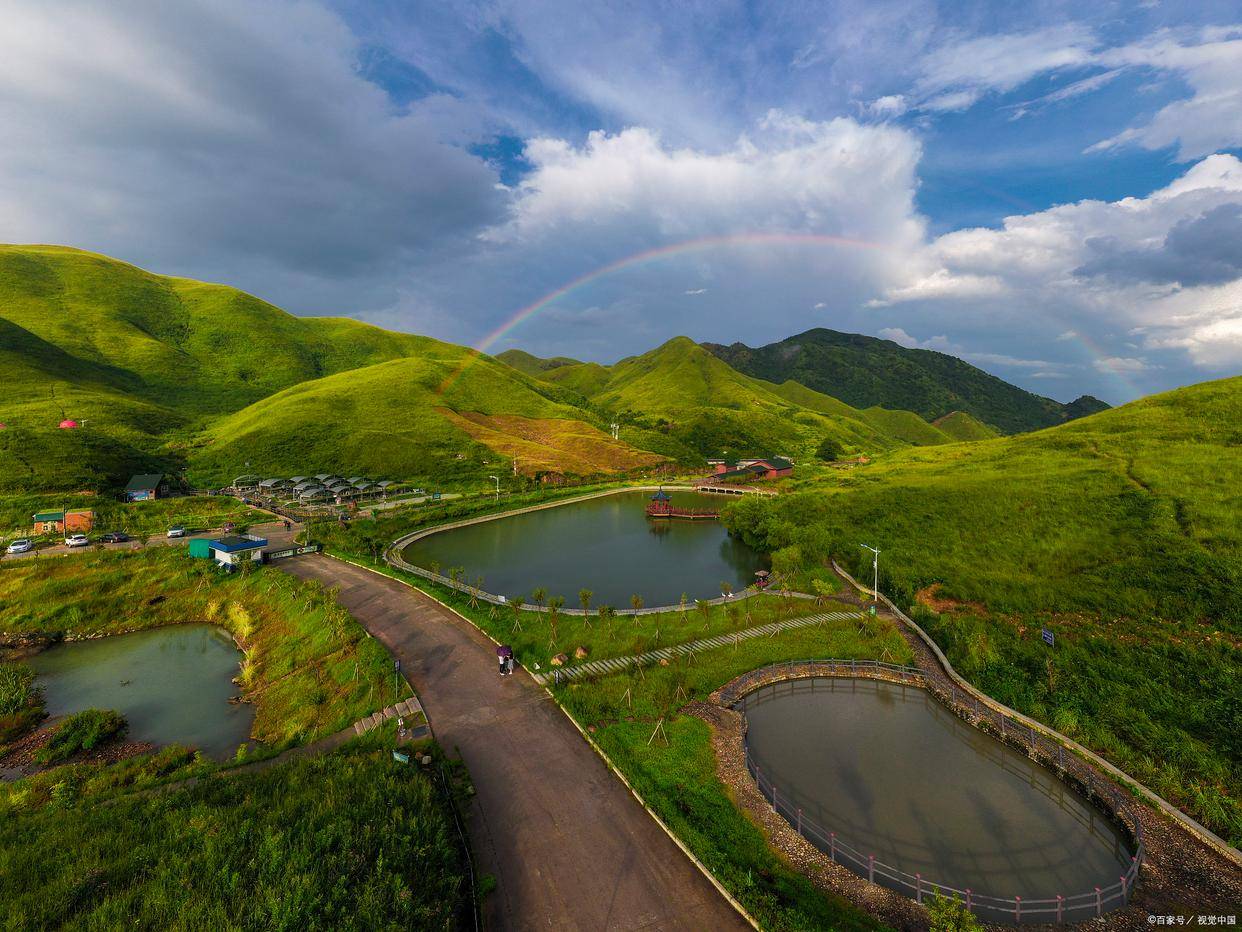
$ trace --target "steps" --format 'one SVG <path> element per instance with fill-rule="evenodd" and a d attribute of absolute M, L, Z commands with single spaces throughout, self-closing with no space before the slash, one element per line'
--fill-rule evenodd
<path fill-rule="evenodd" d="M 416 697 L 411 697 L 357 721 L 353 726 L 355 734 L 362 735 L 380 725 L 386 720 L 399 717 L 408 718 L 423 712 L 421 705 Z"/>

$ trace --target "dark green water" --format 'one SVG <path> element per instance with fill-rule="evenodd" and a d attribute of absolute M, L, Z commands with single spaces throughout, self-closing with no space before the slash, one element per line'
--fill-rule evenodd
<path fill-rule="evenodd" d="M 238 674 L 241 656 L 228 635 L 211 625 L 179 625 L 88 641 L 60 644 L 28 660 L 44 690 L 49 715 L 66 714 L 92 708 L 115 709 L 128 719 L 130 740 L 193 746 L 218 759 L 230 756 L 249 735 L 254 710 L 247 704 L 231 705 L 226 701 L 240 690 L 230 680 Z"/>
<path fill-rule="evenodd" d="M 650 520 L 643 513 L 651 492 L 625 492 L 434 534 L 410 545 L 404 552 L 406 561 L 425 568 L 436 559 L 443 574 L 452 566 L 464 566 L 466 581 L 472 583 L 482 574 L 484 590 L 507 596 L 530 593 L 536 586 L 566 597 L 567 607 L 578 607 L 578 591 L 584 587 L 594 591 L 594 603 L 629 609 L 631 595 L 640 594 L 647 606 L 676 604 L 684 592 L 692 599 L 719 597 L 721 581 L 727 581 L 738 591 L 754 581 L 754 572 L 764 566 L 763 558 L 737 539 L 731 538 L 716 520 Z M 718 508 L 732 499 L 673 491 L 673 504 L 693 508 Z"/>
<path fill-rule="evenodd" d="M 1131 855 L 1118 831 L 1082 798 L 1029 758 L 960 721 L 923 690 L 873 681 L 825 678 L 780 684 L 753 693 L 744 700 L 751 756 L 778 789 L 782 803 L 802 808 L 805 817 L 854 847 L 908 873 L 974 893 L 1027 900 L 1085 893 L 1115 884 L 1128 867 Z"/>

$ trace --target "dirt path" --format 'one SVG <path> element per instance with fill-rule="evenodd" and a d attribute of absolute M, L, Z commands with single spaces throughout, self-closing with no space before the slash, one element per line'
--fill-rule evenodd
<path fill-rule="evenodd" d="M 285 561 L 282 570 L 340 588 L 339 602 L 398 658 L 419 695 L 438 741 L 449 752 L 458 751 L 467 766 L 477 792 L 472 808 L 470 832 L 481 871 L 496 876 L 498 887 L 484 906 L 489 928 L 563 930 L 745 929 L 750 928 L 610 772 L 548 696 L 522 671 L 507 679 L 497 676 L 493 644 L 473 627 L 431 599 L 391 579 L 324 556 Z"/>

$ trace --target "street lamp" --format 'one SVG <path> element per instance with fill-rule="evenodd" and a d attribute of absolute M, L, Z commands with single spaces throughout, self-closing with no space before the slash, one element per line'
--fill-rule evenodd
<path fill-rule="evenodd" d="M 496 483 L 496 489 L 495 493 L 496 501 L 498 502 L 500 487 L 500 479 L 496 476 L 488 476 Z"/>
<path fill-rule="evenodd" d="M 878 602 L 878 557 L 881 551 L 868 545 L 862 544 L 861 547 L 870 551 L 873 553 L 873 599 Z"/>

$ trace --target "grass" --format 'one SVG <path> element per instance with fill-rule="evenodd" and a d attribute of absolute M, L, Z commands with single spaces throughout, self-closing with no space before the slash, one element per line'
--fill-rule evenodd
<path fill-rule="evenodd" d="M 446 801 L 427 774 L 396 762 L 374 741 L 358 741 L 322 758 L 298 759 L 256 772 L 200 777 L 196 782 L 171 790 L 94 798 L 103 769 L 89 777 L 65 770 L 46 796 L 9 809 L 0 824 L 0 927 L 11 929 L 63 927 L 100 928 L 132 927 L 178 929 L 224 928 L 457 929 L 468 897 L 458 839 Z M 166 752 L 164 765 L 176 765 L 173 753 Z"/>
<path fill-rule="evenodd" d="M 4 751 L 6 744 L 30 731 L 44 716 L 44 698 L 41 690 L 35 683 L 35 672 L 28 666 L 18 663 L 0 663 L 0 754 Z"/>
<path fill-rule="evenodd" d="M 846 472 L 805 470 L 793 484 L 799 491 L 774 501 L 744 500 L 726 508 L 725 522 L 753 546 L 778 553 L 791 545 L 810 553 L 834 554 L 867 581 L 871 560 L 859 542 L 881 548 L 881 588 L 907 607 L 921 599 L 937 609 L 926 622 L 954 665 L 985 692 L 1079 740 L 1170 799 L 1235 845 L 1242 842 L 1242 766 L 1236 673 L 1242 666 L 1242 491 L 1235 479 L 1242 471 L 1242 379 L 1233 378 L 1180 389 L 1034 434 L 945 447 L 890 452 L 871 465 Z M 1039 636 L 1045 626 L 1055 633 L 1057 647 L 1050 652 Z"/>
<path fill-rule="evenodd" d="M 215 623 L 229 631 L 245 654 L 239 676 L 245 695 L 255 706 L 254 738 L 278 747 L 308 741 L 342 730 L 359 719 L 409 694 L 403 682 L 395 693 L 389 655 L 319 584 L 301 581 L 270 567 L 224 576 L 208 561 L 191 559 L 178 548 L 152 548 L 147 550 L 83 554 L 0 564 L 0 608 L 7 632 L 77 637 L 191 622 Z"/>
<path fill-rule="evenodd" d="M 125 718 L 113 710 L 88 709 L 68 716 L 56 726 L 49 742 L 36 752 L 36 761 L 45 766 L 63 762 L 79 752 L 91 750 L 107 740 L 124 734 L 129 726 Z"/>

